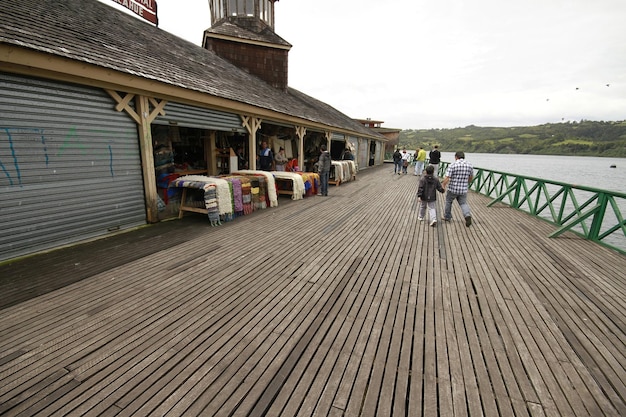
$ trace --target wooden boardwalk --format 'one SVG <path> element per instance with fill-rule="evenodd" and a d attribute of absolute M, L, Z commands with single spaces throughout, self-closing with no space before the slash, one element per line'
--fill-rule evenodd
<path fill-rule="evenodd" d="M 134 415 L 205 416 L 626 416 L 626 257 L 571 235 L 548 239 L 553 226 L 504 206 L 487 208 L 488 198 L 470 194 L 474 225 L 466 227 L 455 204 L 452 222 L 433 227 L 417 220 L 416 177 L 392 175 L 390 165 L 360 172 L 357 181 L 330 188 L 330 197 L 313 197 L 297 202 L 281 196 L 280 205 L 211 229 L 201 215 L 190 214 L 184 219 L 146 228 L 164 233 L 147 236 L 145 230 L 119 236 L 120 243 L 94 242 L 86 252 L 80 247 L 0 267 L 0 275 L 20 277 L 12 286 L 15 298 L 23 291 L 39 294 L 23 280 L 77 281 L 30 299 L 23 299 L 0 310 L 0 414 L 14 416 L 129 416 Z M 72 263 L 72 253 L 80 253 L 80 262 Z M 137 245 L 131 239 L 143 233 Z"/>

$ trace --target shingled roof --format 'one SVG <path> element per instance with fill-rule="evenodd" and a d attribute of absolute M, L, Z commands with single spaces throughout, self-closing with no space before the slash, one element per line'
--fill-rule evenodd
<path fill-rule="evenodd" d="M 79 61 L 175 86 L 238 102 L 351 132 L 357 135 L 385 139 L 334 108 L 292 88 L 283 91 L 274 88 L 221 58 L 214 53 L 96 0 L 21 0 L 3 2 L 0 12 L 0 42 Z"/>
<path fill-rule="evenodd" d="M 264 29 L 257 33 L 234 24 L 226 19 L 211 27 L 204 32 L 214 34 L 241 39 L 246 39 L 252 41 L 263 42 L 275 45 L 280 45 L 287 48 L 291 48 L 292 45 L 283 39 L 271 30 L 269 26 L 265 26 Z"/>

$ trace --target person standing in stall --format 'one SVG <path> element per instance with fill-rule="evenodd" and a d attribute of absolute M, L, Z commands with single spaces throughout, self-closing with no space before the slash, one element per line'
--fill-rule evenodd
<path fill-rule="evenodd" d="M 239 145 L 236 150 L 238 162 L 238 170 L 243 170 L 248 169 L 248 162 L 244 154 L 243 146 Z"/>
<path fill-rule="evenodd" d="M 268 146 L 267 141 L 262 141 L 261 145 L 261 149 L 257 157 L 259 164 L 260 170 L 267 171 L 271 171 L 273 163 L 273 154 L 271 150 Z"/>
<path fill-rule="evenodd" d="M 289 161 L 285 154 L 285 149 L 282 147 L 280 147 L 278 152 L 274 158 L 275 162 L 276 171 L 285 171 L 285 166 Z"/>
<path fill-rule="evenodd" d="M 321 151 L 318 162 L 318 172 L 320 176 L 321 193 L 320 195 L 324 196 L 328 196 L 328 188 L 330 171 L 331 163 L 331 157 L 329 153 L 325 144 L 321 144 Z"/>

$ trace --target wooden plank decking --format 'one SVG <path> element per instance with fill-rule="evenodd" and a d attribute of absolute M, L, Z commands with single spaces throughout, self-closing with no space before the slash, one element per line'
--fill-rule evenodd
<path fill-rule="evenodd" d="M 360 172 L 357 181 L 330 188 L 330 196 L 295 201 L 282 196 L 279 207 L 253 213 L 216 228 L 199 215 L 146 228 L 163 233 L 139 231 L 102 241 L 0 267 L 4 288 L 19 300 L 0 310 L 0 414 L 15 416 L 152 415 L 255 416 L 626 416 L 626 257 L 571 235 L 548 239 L 553 226 L 504 206 L 487 208 L 488 198 L 470 194 L 474 225 L 466 227 L 454 205 L 453 221 L 433 228 L 417 220 L 416 177 L 392 175 L 389 165 Z M 53 287 L 55 278 L 70 284 L 27 300 L 23 293 L 38 294 L 35 281 Z"/>

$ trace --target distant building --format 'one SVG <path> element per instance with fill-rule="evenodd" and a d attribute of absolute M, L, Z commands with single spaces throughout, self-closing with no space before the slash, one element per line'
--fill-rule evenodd
<path fill-rule="evenodd" d="M 384 153 L 389 155 L 393 153 L 397 144 L 398 146 L 399 140 L 399 136 L 402 129 L 390 128 L 382 128 L 383 121 L 372 120 L 368 118 L 366 119 L 355 119 L 360 123 L 378 133 L 386 138 Z"/>

